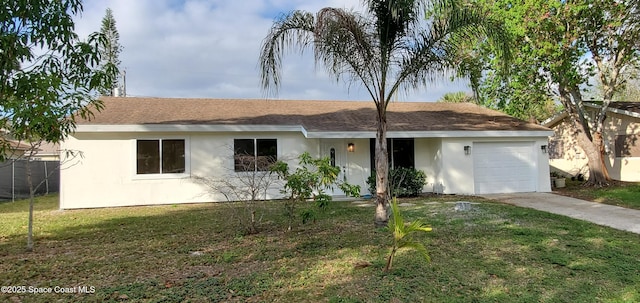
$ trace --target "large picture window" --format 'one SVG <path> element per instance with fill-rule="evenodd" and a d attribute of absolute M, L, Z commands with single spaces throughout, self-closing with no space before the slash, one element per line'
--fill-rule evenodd
<path fill-rule="evenodd" d="M 388 142 L 389 158 L 389 162 L 392 168 L 397 168 L 401 167 L 406 168 L 414 168 L 415 166 L 414 143 L 414 139 L 410 138 L 411 139 L 392 139 Z"/>
<path fill-rule="evenodd" d="M 415 153 L 414 149 L 415 144 L 413 138 L 388 138 L 387 141 L 388 158 L 389 168 L 397 168 L 401 167 L 406 168 L 415 168 Z M 370 152 L 371 166 L 372 170 L 375 170 L 375 139 L 370 139 Z"/>
<path fill-rule="evenodd" d="M 242 171 L 265 171 L 269 169 L 270 165 L 277 161 L 277 139 L 234 139 L 234 170 L 239 172 Z"/>
<path fill-rule="evenodd" d="M 155 140 L 137 140 L 137 146 L 136 153 L 137 161 L 136 174 L 173 174 L 185 172 L 185 139 L 157 139 Z"/>

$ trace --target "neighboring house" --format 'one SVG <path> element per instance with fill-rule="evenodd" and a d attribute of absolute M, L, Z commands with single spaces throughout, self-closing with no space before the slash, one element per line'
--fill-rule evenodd
<path fill-rule="evenodd" d="M 31 149 L 31 145 L 12 140 L 7 140 L 8 144 L 8 149 L 6 152 L 6 159 L 12 160 L 19 159 L 23 157 L 27 151 Z"/>
<path fill-rule="evenodd" d="M 36 161 L 60 161 L 60 145 L 53 143 L 43 142 L 34 150 L 34 154 L 31 156 L 31 160 Z M 9 141 L 9 150 L 7 154 L 7 159 L 22 159 L 27 157 L 31 151 L 32 147 L 29 143 L 20 142 L 16 141 Z"/>
<path fill-rule="evenodd" d="M 33 160 L 42 161 L 60 161 L 61 156 L 60 155 L 61 152 L 59 144 L 53 143 L 44 142 L 39 146 L 37 151 L 32 157 Z"/>
<path fill-rule="evenodd" d="M 192 176 L 209 176 L 227 178 L 231 175 L 246 173 L 246 166 L 239 165 L 239 159 L 254 158 L 276 158 L 296 165 L 298 155 L 308 151 L 313 156 L 328 156 L 332 164 L 342 168 L 342 179 L 360 186 L 366 195 L 366 178 L 372 174 L 376 115 L 374 102 L 200 99 L 134 98 L 103 98 L 105 108 L 89 121 L 78 120 L 76 132 L 63 142 L 63 149 L 83 151 L 83 158 L 61 171 L 61 209 L 78 208 L 225 201 L 223 195 L 211 193 Z M 475 194 L 509 192 L 550 192 L 548 156 L 544 151 L 552 131 L 544 127 L 516 119 L 501 113 L 470 104 L 410 102 L 394 102 L 388 106 L 388 130 L 390 162 L 393 167 L 413 167 L 425 171 L 428 179 L 423 191 L 450 194 Z M 266 198 L 280 198 L 279 188 L 272 188 Z M 337 188 L 332 193 L 337 196 L 342 194 Z M 255 169 L 265 169 L 260 164 Z"/>
<path fill-rule="evenodd" d="M 606 156 L 605 163 L 612 179 L 616 180 L 636 182 L 640 181 L 640 127 L 640 102 L 612 102 L 609 107 L 606 116 L 603 135 Z M 569 176 L 577 176 L 581 174 L 588 178 L 587 159 L 584 152 L 578 145 L 572 133 L 567 114 L 563 113 L 544 122 L 544 125 L 554 130 L 554 136 L 550 138 L 549 147 L 549 154 L 551 169 L 565 174 Z M 600 106 L 596 103 L 584 103 L 592 118 Z"/>

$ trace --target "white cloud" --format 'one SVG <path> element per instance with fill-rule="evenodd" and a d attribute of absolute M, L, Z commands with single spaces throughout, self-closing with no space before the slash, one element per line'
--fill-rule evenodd
<path fill-rule="evenodd" d="M 329 6 L 350 8 L 360 6 L 360 0 L 262 0 L 229 1 L 225 0 L 86 0 L 84 4 L 84 13 L 76 21 L 76 29 L 81 38 L 98 29 L 107 7 L 112 9 L 120 36 L 120 42 L 124 49 L 120 56 L 122 63 L 127 72 L 127 93 L 132 96 L 185 97 L 233 98 L 260 98 L 264 96 L 260 88 L 258 68 L 258 58 L 260 45 L 276 16 L 294 9 L 303 9 L 314 12 L 323 7 Z M 315 67 L 311 54 L 300 56 L 296 53 L 289 53 L 285 61 L 279 98 L 355 100 L 370 100 L 366 90 L 356 85 L 349 86 L 327 75 L 321 67 Z M 406 95 L 402 100 L 421 101 L 434 101 L 448 91 L 469 90 L 464 83 L 445 80 L 431 85 L 420 91 Z"/>

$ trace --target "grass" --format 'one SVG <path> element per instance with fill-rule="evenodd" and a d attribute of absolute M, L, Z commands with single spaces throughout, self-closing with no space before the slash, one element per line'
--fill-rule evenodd
<path fill-rule="evenodd" d="M 554 192 L 560 194 L 595 202 L 640 210 L 640 183 L 613 181 L 611 186 L 598 188 L 588 187 L 583 186 L 581 181 L 574 181 L 566 179 L 566 188 L 554 189 Z"/>
<path fill-rule="evenodd" d="M 424 242 L 430 253 L 432 262 L 428 263 L 413 250 L 400 251 L 390 272 L 382 272 L 392 240 L 388 230 L 373 228 L 373 208 L 350 202 L 334 202 L 315 224 L 299 225 L 288 233 L 281 202 L 265 202 L 261 233 L 243 236 L 233 217 L 237 212 L 232 204 L 178 205 L 59 211 L 56 196 L 38 197 L 35 216 L 35 252 L 25 253 L 27 201 L 0 203 L 0 285 L 52 288 L 93 287 L 94 292 L 89 294 L 0 294 L 0 301 L 45 302 L 75 301 L 96 302 L 217 302 L 595 302 L 640 302 L 640 239 L 638 235 L 555 215 L 469 197 L 444 196 L 400 200 L 406 221 L 419 219 L 432 225 L 434 232 L 417 235 L 415 239 Z M 452 203 L 461 199 L 477 202 L 470 211 L 455 211 Z"/>

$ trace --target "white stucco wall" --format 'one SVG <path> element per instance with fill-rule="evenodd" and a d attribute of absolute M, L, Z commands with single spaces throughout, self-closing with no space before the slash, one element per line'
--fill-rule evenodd
<path fill-rule="evenodd" d="M 531 142 L 532 154 L 536 159 L 531 159 L 537 169 L 534 177 L 535 187 L 534 191 L 543 192 L 547 192 L 551 191 L 549 173 L 548 156 L 540 151 L 540 146 L 548 144 L 546 138 L 535 138 L 518 137 L 514 138 L 443 138 L 441 151 L 442 155 L 442 167 L 440 172 L 442 188 L 442 193 L 449 194 L 475 194 L 476 192 L 474 181 L 474 166 L 473 147 L 474 143 L 489 142 Z M 471 146 L 471 154 L 466 156 L 463 149 L 466 145 Z"/>
<path fill-rule="evenodd" d="M 640 135 L 640 119 L 627 116 L 616 113 L 607 113 L 607 120 L 605 120 L 605 143 L 608 154 L 605 162 L 611 178 L 618 180 L 630 182 L 640 182 L 640 157 L 624 156 L 626 157 L 616 157 L 615 146 L 616 136 L 621 135 L 633 134 Z"/>
<path fill-rule="evenodd" d="M 473 158 L 464 154 L 464 145 L 472 145 L 472 141 L 469 139 L 448 139 L 446 138 L 442 140 L 442 161 L 443 165 L 441 173 L 441 192 L 446 194 L 455 193 L 469 194 L 473 193 Z"/>
<path fill-rule="evenodd" d="M 294 167 L 297 163 L 297 156 L 306 151 L 313 156 L 327 156 L 327 148 L 332 146 L 341 152 L 343 171 L 349 183 L 362 186 L 361 194 L 368 194 L 366 181 L 371 172 L 369 138 L 345 139 L 329 139 L 307 138 L 300 132 L 265 132 L 194 132 L 190 133 L 172 132 L 149 132 L 77 133 L 67 139 L 62 146 L 63 150 L 82 151 L 83 157 L 64 161 L 61 172 L 60 207 L 64 209 L 140 205 L 167 204 L 227 201 L 223 195 L 213 193 L 191 176 L 232 178 L 236 174 L 233 170 L 233 140 L 247 138 L 278 139 L 278 159 L 287 161 Z M 530 137 L 482 138 L 470 138 L 416 138 L 414 142 L 416 168 L 425 171 L 427 179 L 423 192 L 435 192 L 449 194 L 474 194 L 473 156 L 464 154 L 464 145 L 473 146 L 474 142 L 521 141 L 531 141 L 537 167 L 536 191 L 550 191 L 548 162 L 547 155 L 539 152 L 540 145 L 547 145 L 546 137 Z M 185 174 L 169 175 L 136 175 L 136 139 L 168 139 L 185 138 L 186 170 Z M 266 198 L 280 198 L 279 186 L 273 185 Z M 355 143 L 355 152 L 346 152 L 347 143 Z"/>
<path fill-rule="evenodd" d="M 304 151 L 318 154 L 318 139 L 306 139 L 299 133 L 274 133 L 262 132 L 257 133 L 196 133 L 181 135 L 174 133 L 113 133 L 109 134 L 81 133 L 69 137 L 63 144 L 63 149 L 81 151 L 84 156 L 66 161 L 61 172 L 60 205 L 62 209 L 140 205 L 186 203 L 225 201 L 224 195 L 211 195 L 205 186 L 190 177 L 193 176 L 224 176 L 233 175 L 233 139 L 252 138 L 278 138 L 278 159 L 288 160 L 292 164 L 296 163 L 295 157 Z M 186 169 L 185 174 L 165 175 L 136 175 L 136 158 L 135 149 L 136 139 L 172 139 L 170 138 L 185 139 Z M 269 193 L 267 198 L 274 198 L 280 195 L 278 188 L 273 188 Z"/>
<path fill-rule="evenodd" d="M 442 139 L 438 138 L 417 138 L 414 140 L 415 156 L 415 165 L 416 169 L 424 171 L 426 176 L 426 183 L 423 188 L 423 192 L 439 192 L 441 187 L 440 186 L 442 179 L 442 155 L 441 151 Z"/>
<path fill-rule="evenodd" d="M 371 175 L 369 146 L 369 139 L 349 139 L 347 143 L 355 143 L 355 152 L 346 152 L 346 159 L 347 163 L 346 172 L 348 182 L 353 185 L 359 185 L 361 188 L 361 194 L 364 195 L 368 193 L 367 184 L 366 185 L 367 178 Z"/>
<path fill-rule="evenodd" d="M 606 162 L 608 168 L 610 173 L 610 177 L 615 180 L 619 180 L 629 182 L 640 182 L 640 157 L 618 157 L 610 156 Z"/>

